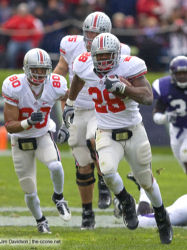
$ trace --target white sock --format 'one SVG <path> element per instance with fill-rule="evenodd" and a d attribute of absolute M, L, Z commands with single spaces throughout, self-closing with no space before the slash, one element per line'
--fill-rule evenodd
<path fill-rule="evenodd" d="M 37 193 L 32 193 L 30 194 L 25 194 L 25 201 L 29 209 L 36 220 L 37 220 L 41 219 L 42 215 L 42 212 L 40 206 L 40 201 L 38 196 Z"/>
<path fill-rule="evenodd" d="M 150 204 L 152 203 L 150 201 L 146 194 L 145 190 L 142 188 L 140 188 L 140 194 L 139 199 L 139 203 L 143 201 L 144 202 L 146 202 Z"/>
<path fill-rule="evenodd" d="M 53 161 L 55 162 L 51 162 L 48 164 L 48 168 L 49 168 L 52 181 L 53 182 L 54 190 L 55 193 L 60 194 L 63 192 L 64 178 L 64 173 L 62 165 L 60 161 Z"/>
<path fill-rule="evenodd" d="M 116 173 L 112 174 L 104 175 L 103 178 L 106 184 L 111 190 L 114 194 L 118 194 L 122 191 L 124 186 L 123 183 L 121 176 L 120 177 L 119 173 Z"/>
<path fill-rule="evenodd" d="M 159 207 L 163 204 L 161 195 L 159 187 L 157 182 L 154 178 L 152 187 L 149 192 L 147 191 L 145 191 L 152 204 L 153 207 Z"/>

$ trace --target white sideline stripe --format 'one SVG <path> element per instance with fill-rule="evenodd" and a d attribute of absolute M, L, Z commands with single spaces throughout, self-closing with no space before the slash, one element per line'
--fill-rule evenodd
<path fill-rule="evenodd" d="M 31 216 L 24 216 L 13 218 L 12 218 L 8 216 L 0 216 L 0 227 L 3 226 L 32 226 L 36 227 L 36 223 L 35 219 Z M 124 223 L 123 222 L 122 218 L 118 219 L 113 216 L 107 215 L 97 215 L 95 219 L 96 221 L 96 228 L 124 228 L 126 227 Z M 80 228 L 81 222 L 81 216 L 72 216 L 71 220 L 69 222 L 65 222 L 58 216 L 47 216 L 47 221 L 48 219 L 49 226 L 70 227 L 76 227 Z M 151 228 L 156 227 L 156 223 L 155 226 L 146 226 L 146 228 Z M 181 228 L 187 229 L 186 225 L 185 227 Z"/>
<path fill-rule="evenodd" d="M 163 154 L 165 155 L 160 154 L 156 154 L 154 155 L 153 156 L 153 160 L 151 161 L 155 162 L 160 161 L 164 162 L 167 161 L 171 161 L 175 160 L 174 156 L 169 154 Z M 62 154 L 61 155 L 62 159 L 65 158 L 73 158 L 71 151 L 64 151 L 60 153 Z M 11 150 L 7 150 L 5 151 L 0 151 L 0 156 L 11 156 Z"/>
<path fill-rule="evenodd" d="M 6 216 L 0 216 L 0 226 L 36 226 L 36 222 L 35 219 L 31 216 L 12 217 Z M 53 226 L 70 227 L 79 227 L 80 229 L 81 224 L 81 220 L 82 220 L 81 216 L 72 216 L 71 220 L 69 222 L 65 222 L 58 216 L 47 216 L 47 219 L 49 223 L 49 226 Z M 104 228 L 109 227 L 125 227 L 124 223 L 123 223 L 122 219 L 118 219 L 113 216 L 107 215 L 99 215 L 101 216 L 96 216 L 96 227 L 100 227 Z"/>
<path fill-rule="evenodd" d="M 0 207 L 0 212 L 27 212 L 29 211 L 27 207 Z M 42 211 L 47 212 L 56 212 L 57 210 L 55 206 L 53 207 L 41 207 Z M 111 208 L 107 208 L 109 209 L 102 210 L 98 208 L 94 208 L 94 211 L 97 212 L 102 212 L 100 213 L 107 212 L 113 212 L 113 209 Z M 72 207 L 70 207 L 71 212 L 78 212 L 82 213 L 82 208 Z"/>

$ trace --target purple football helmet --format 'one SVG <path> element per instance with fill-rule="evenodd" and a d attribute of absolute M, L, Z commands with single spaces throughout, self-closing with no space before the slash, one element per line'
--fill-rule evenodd
<path fill-rule="evenodd" d="M 171 60 L 169 67 L 173 82 L 175 84 L 179 87 L 182 88 L 187 88 L 187 57 L 185 56 L 178 56 Z"/>

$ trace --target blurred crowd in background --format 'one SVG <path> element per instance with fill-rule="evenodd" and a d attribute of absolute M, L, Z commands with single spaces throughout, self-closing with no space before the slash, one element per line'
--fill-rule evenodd
<path fill-rule="evenodd" d="M 113 26 L 112 33 L 116 35 L 120 41 L 129 45 L 132 50 L 132 54 L 136 55 L 145 60 L 149 70 L 154 71 L 167 71 L 168 64 L 171 59 L 178 55 L 187 55 L 187 0 L 92 0 L 29 0 L 25 1 L 13 0 L 0 0 L 0 68 L 21 68 L 22 64 L 23 56 L 30 48 L 39 47 L 47 51 L 51 56 L 54 64 L 58 61 L 59 55 L 59 47 L 62 37 L 69 34 L 73 35 L 82 34 L 82 23 L 87 15 L 94 11 L 100 11 L 104 12 L 111 18 Z"/>

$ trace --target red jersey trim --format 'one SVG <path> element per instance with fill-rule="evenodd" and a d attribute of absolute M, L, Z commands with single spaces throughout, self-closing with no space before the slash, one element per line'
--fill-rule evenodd
<path fill-rule="evenodd" d="M 9 100 L 17 104 L 19 103 L 19 101 L 11 98 L 3 94 L 1 95 L 8 100 Z"/>
<path fill-rule="evenodd" d="M 143 72 L 137 75 L 130 77 L 127 78 L 129 79 L 135 79 L 141 76 L 146 74 L 148 72 L 146 71 Z"/>
<path fill-rule="evenodd" d="M 60 52 L 64 54 L 65 55 L 66 54 L 65 50 L 60 49 Z"/>

